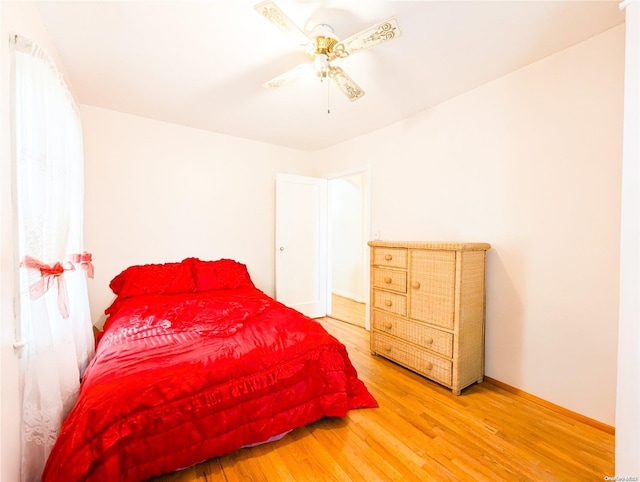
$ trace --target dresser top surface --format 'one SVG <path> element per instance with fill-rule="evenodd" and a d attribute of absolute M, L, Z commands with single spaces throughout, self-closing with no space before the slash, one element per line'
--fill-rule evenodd
<path fill-rule="evenodd" d="M 395 248 L 406 248 L 439 250 L 468 251 L 487 250 L 491 248 L 491 244 L 485 243 L 449 242 L 442 242 L 438 241 L 434 242 L 420 241 L 394 241 L 375 240 L 367 242 L 370 247 Z"/>

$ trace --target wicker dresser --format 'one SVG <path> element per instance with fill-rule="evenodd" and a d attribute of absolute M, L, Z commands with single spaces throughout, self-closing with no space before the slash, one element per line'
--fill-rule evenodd
<path fill-rule="evenodd" d="M 485 265 L 485 254 L 490 245 L 485 243 L 452 243 L 371 241 L 371 317 L 371 352 L 383 356 L 450 388 L 456 396 L 467 386 L 483 380 L 484 368 Z"/>

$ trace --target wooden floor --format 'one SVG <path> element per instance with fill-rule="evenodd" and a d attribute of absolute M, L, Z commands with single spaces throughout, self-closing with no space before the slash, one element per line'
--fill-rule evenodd
<path fill-rule="evenodd" d="M 351 411 L 345 419 L 324 419 L 292 432 L 279 441 L 239 451 L 154 480 L 158 482 L 219 481 L 419 481 L 595 481 L 614 474 L 614 436 L 550 410 L 486 382 L 466 388 L 459 397 L 448 390 L 384 359 L 370 354 L 367 333 L 364 329 L 328 318 L 319 320 L 327 330 L 344 343 L 361 378 L 380 404 L 380 408 Z"/>
<path fill-rule="evenodd" d="M 365 328 L 365 303 L 358 302 L 352 299 L 333 293 L 332 294 L 332 304 L 330 317 L 342 321 Z"/>

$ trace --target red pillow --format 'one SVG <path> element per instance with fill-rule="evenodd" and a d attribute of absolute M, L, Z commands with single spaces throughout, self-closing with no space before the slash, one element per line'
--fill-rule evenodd
<path fill-rule="evenodd" d="M 172 294 L 194 292 L 196 288 L 193 276 L 190 259 L 186 259 L 179 263 L 174 263 L 139 265 L 129 267 L 113 278 L 109 285 L 113 292 L 120 298 L 126 298 L 139 295 L 160 294 Z"/>
<path fill-rule="evenodd" d="M 191 258 L 194 279 L 198 291 L 206 291 L 244 287 L 255 287 L 249 275 L 246 265 L 230 259 L 222 259 L 215 261 L 205 261 L 195 258 Z"/>

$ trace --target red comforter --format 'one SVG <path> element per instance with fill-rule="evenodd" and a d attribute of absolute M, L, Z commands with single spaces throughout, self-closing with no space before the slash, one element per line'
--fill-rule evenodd
<path fill-rule="evenodd" d="M 343 345 L 325 331 L 320 324 L 277 302 L 255 288 L 240 288 L 199 293 L 138 296 L 121 301 L 109 317 L 95 356 L 84 376 L 77 404 L 64 422 L 43 474 L 43 481 L 144 481 L 152 476 L 177 470 L 216 456 L 224 455 L 244 446 L 262 442 L 326 416 L 344 417 L 349 409 L 378 406 L 376 402 L 359 379 Z"/>

